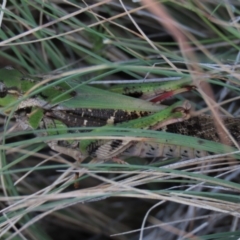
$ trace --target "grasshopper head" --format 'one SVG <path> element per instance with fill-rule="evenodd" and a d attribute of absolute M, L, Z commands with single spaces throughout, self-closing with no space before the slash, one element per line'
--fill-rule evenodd
<path fill-rule="evenodd" d="M 18 99 L 21 94 L 21 81 L 23 74 L 19 71 L 10 67 L 8 67 L 0 69 L 0 108 L 3 108 L 3 111 L 5 114 L 11 111 L 10 107 L 6 108 L 8 106 L 13 106 L 13 105 Z"/>

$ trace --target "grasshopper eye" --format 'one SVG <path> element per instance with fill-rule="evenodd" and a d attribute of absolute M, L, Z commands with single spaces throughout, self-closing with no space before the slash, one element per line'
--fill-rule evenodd
<path fill-rule="evenodd" d="M 0 82 L 0 98 L 4 98 L 7 94 L 8 92 L 6 87 L 4 83 Z"/>

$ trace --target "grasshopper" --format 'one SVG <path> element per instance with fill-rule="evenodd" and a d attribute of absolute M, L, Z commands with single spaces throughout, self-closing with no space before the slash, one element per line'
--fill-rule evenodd
<path fill-rule="evenodd" d="M 24 76 L 21 72 L 11 68 L 0 69 L 2 78 L 0 81 L 0 104 L 3 113 L 8 114 L 13 113 L 21 129 L 25 130 L 29 129 L 34 130 L 40 129 L 44 130 L 39 136 L 59 135 L 62 133 L 74 133 L 81 134 L 81 130 L 71 130 L 72 127 L 93 126 L 103 126 L 98 129 L 92 131 L 97 133 L 105 130 L 104 125 L 114 124 L 118 127 L 129 128 L 151 129 L 155 130 L 160 129 L 165 129 L 169 125 L 173 125 L 185 121 L 189 118 L 190 105 L 186 103 L 178 103 L 172 106 L 166 108 L 138 99 L 137 103 L 143 104 L 142 111 L 134 111 L 127 109 L 100 109 L 82 108 L 82 105 L 76 103 L 82 93 L 82 88 L 86 91 L 90 89 L 82 87 L 80 93 L 77 89 L 73 89 L 70 85 L 65 82 L 58 83 L 54 85 L 47 85 L 39 90 L 38 86 L 32 95 L 31 89 L 39 83 L 39 80 L 28 76 Z M 129 155 L 143 157 L 162 157 L 181 156 L 182 158 L 197 157 L 205 155 L 205 151 L 197 151 L 183 147 L 178 147 L 145 142 L 139 143 L 129 140 L 113 140 L 109 141 L 97 140 L 84 140 L 73 139 L 69 140 L 54 140 L 47 142 L 50 148 L 60 153 L 63 153 L 81 162 L 87 157 L 90 156 L 98 160 L 108 160 L 121 155 Z M 184 80 L 176 86 L 180 87 L 186 85 L 185 89 L 189 91 L 189 82 Z M 131 103 L 135 104 L 131 97 L 125 97 L 121 99 L 131 99 Z M 145 107 L 149 107 L 152 111 L 144 111 Z M 154 93 L 162 92 L 156 90 L 156 86 L 154 86 Z M 146 91 L 149 98 L 149 87 Z M 178 92 L 175 88 L 171 93 Z M 115 92 L 112 96 L 119 97 Z M 36 136 L 40 134 L 35 130 Z M 98 88 L 98 92 L 103 91 Z M 166 89 L 162 90 L 166 94 Z M 119 108 L 123 106 L 120 103 Z M 141 92 L 145 92 L 142 88 Z"/>

